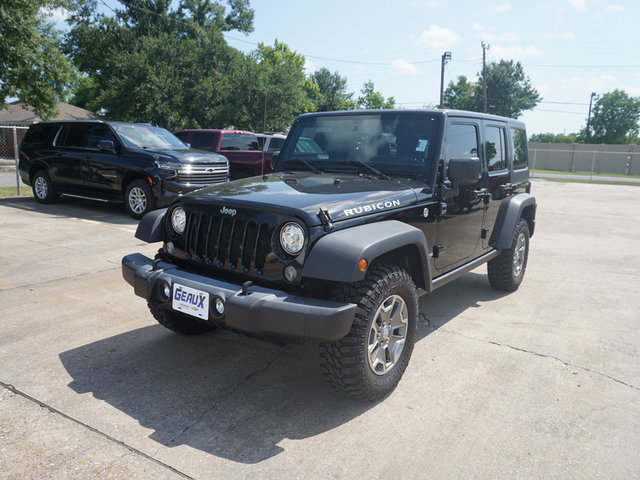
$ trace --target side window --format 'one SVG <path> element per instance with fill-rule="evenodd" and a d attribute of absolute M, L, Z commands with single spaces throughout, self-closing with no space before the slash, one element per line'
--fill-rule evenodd
<path fill-rule="evenodd" d="M 75 124 L 71 125 L 67 125 L 64 130 L 65 130 L 61 136 L 58 145 L 67 147 L 86 148 L 88 145 L 90 133 L 93 125 L 87 124 Z"/>
<path fill-rule="evenodd" d="M 91 148 L 97 148 L 98 144 L 101 140 L 110 140 L 116 143 L 115 137 L 106 125 L 95 125 L 92 129 L 90 134 L 88 138 L 88 146 Z"/>
<path fill-rule="evenodd" d="M 176 133 L 175 136 L 181 141 L 185 143 L 187 142 L 188 133 L 182 132 L 180 133 Z"/>
<path fill-rule="evenodd" d="M 485 146 L 487 162 L 489 171 L 498 171 L 507 169 L 506 158 L 506 152 L 505 148 L 506 144 L 505 139 L 505 130 L 502 128 L 491 126 L 487 126 L 485 132 Z"/>
<path fill-rule="evenodd" d="M 447 166 L 451 158 L 467 158 L 480 156 L 479 155 L 477 129 L 476 125 L 468 124 L 450 124 L 448 128 L 446 144 L 445 163 Z"/>
<path fill-rule="evenodd" d="M 190 145 L 191 143 L 191 148 L 210 151 L 213 149 L 213 132 L 193 132 L 192 135 Z"/>
<path fill-rule="evenodd" d="M 280 151 L 284 142 L 284 139 L 275 137 L 272 137 L 269 144 L 268 151 L 269 152 L 275 152 Z"/>
<path fill-rule="evenodd" d="M 523 129 L 511 128 L 511 133 L 513 140 L 513 149 L 514 153 L 513 166 L 514 170 L 519 169 L 525 168 L 528 166 L 526 133 Z"/>

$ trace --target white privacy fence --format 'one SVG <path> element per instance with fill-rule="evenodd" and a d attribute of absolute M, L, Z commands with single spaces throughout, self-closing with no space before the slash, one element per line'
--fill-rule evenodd
<path fill-rule="evenodd" d="M 529 160 L 531 170 L 546 170 L 570 172 L 583 172 L 593 174 L 640 175 L 640 145 L 582 144 L 550 144 L 529 142 Z"/>

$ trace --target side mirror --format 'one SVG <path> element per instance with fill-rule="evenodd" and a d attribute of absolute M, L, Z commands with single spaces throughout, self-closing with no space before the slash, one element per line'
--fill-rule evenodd
<path fill-rule="evenodd" d="M 448 172 L 448 177 L 454 185 L 474 184 L 480 179 L 481 169 L 481 163 L 479 157 L 471 157 L 469 158 L 453 158 L 449 161 Z"/>
<path fill-rule="evenodd" d="M 106 140 L 104 139 L 99 141 L 97 146 L 99 150 L 107 151 L 113 154 L 117 153 L 114 142 L 111 140 Z"/>
<path fill-rule="evenodd" d="M 275 165 L 276 165 L 280 155 L 280 154 L 279 150 L 278 152 L 274 152 L 271 158 L 271 170 L 274 171 Z"/>

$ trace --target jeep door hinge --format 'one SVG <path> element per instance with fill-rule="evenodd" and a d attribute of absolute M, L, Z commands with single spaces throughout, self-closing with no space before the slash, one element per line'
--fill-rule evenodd
<path fill-rule="evenodd" d="M 446 248 L 442 245 L 435 245 L 433 248 L 433 255 L 432 253 L 433 258 L 439 258 L 441 252 L 442 253 L 445 249 Z"/>
<path fill-rule="evenodd" d="M 317 214 L 321 222 L 324 227 L 325 232 L 329 232 L 333 230 L 334 226 L 331 220 L 328 210 L 320 208 L 318 213 Z"/>

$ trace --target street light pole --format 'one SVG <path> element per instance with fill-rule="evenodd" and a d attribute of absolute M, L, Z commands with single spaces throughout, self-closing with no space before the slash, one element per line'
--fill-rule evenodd
<path fill-rule="evenodd" d="M 586 134 L 586 138 L 587 142 L 588 143 L 590 139 L 590 121 L 592 106 L 593 99 L 596 95 L 596 93 L 592 92 L 590 96 L 589 110 L 588 113 L 587 125 L 586 130 L 587 130 Z"/>
<path fill-rule="evenodd" d="M 441 110 L 443 107 L 443 102 L 444 80 L 444 69 L 447 62 L 447 61 L 451 60 L 451 52 L 443 52 L 445 53 L 442 55 L 441 74 L 440 98 L 440 102 L 439 107 Z"/>
<path fill-rule="evenodd" d="M 486 73 L 486 50 L 490 48 L 490 45 L 486 44 L 482 41 L 481 44 L 483 51 L 483 98 L 484 96 L 483 105 L 483 112 L 487 114 L 487 96 Z"/>

